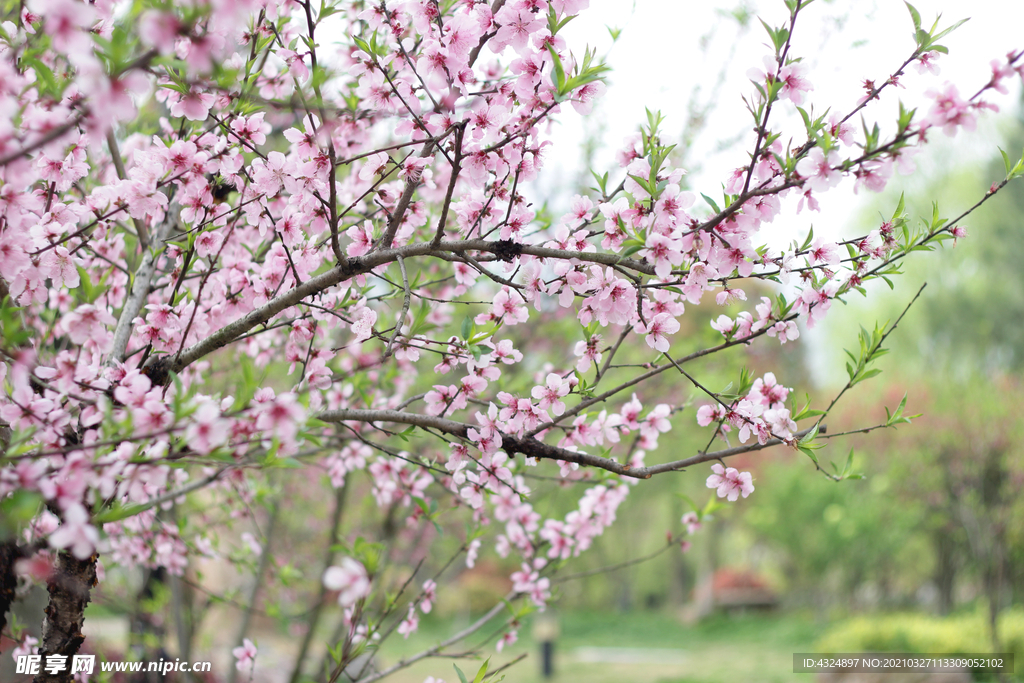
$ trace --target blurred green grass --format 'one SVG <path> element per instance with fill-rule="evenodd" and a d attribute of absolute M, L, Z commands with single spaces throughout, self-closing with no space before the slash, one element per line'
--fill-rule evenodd
<path fill-rule="evenodd" d="M 491 657 L 491 671 L 527 652 L 528 658 L 504 672 L 508 683 L 577 683 L 722 683 L 740 681 L 752 683 L 785 683 L 809 680 L 806 674 L 792 674 L 792 653 L 811 650 L 823 627 L 808 614 L 756 614 L 716 616 L 688 626 L 671 614 L 652 612 L 613 613 L 573 612 L 559 614 L 561 634 L 555 644 L 555 676 L 546 680 L 540 675 L 540 647 L 531 637 L 529 622 L 520 627 L 520 640 L 497 655 L 491 645 L 480 650 L 481 660 L 453 660 L 471 679 L 485 657 Z M 419 632 L 406 641 L 391 641 L 380 651 L 383 666 L 435 644 L 460 626 L 456 621 L 423 620 Z M 428 675 L 451 683 L 459 680 L 449 658 L 420 661 L 392 679 L 397 683 L 422 683 Z"/>

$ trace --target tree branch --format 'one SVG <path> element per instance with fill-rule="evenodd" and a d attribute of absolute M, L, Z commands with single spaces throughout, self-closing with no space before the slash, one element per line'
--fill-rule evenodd
<path fill-rule="evenodd" d="M 510 456 L 518 453 L 538 459 L 560 460 L 601 469 L 632 478 L 647 479 L 656 474 L 683 469 L 689 466 L 713 460 L 718 460 L 738 454 L 760 450 L 785 443 L 780 439 L 770 439 L 765 444 L 754 443 L 707 453 L 700 453 L 689 458 L 668 463 L 638 468 L 622 464 L 616 460 L 569 450 L 550 445 L 530 436 L 519 437 L 501 433 L 502 447 Z M 314 417 L 319 420 L 332 423 L 351 422 L 389 422 L 412 425 L 465 438 L 471 425 L 440 417 L 390 410 L 348 409 L 325 410 Z M 812 430 L 806 429 L 793 435 L 796 440 Z"/>
<path fill-rule="evenodd" d="M 392 666 L 364 678 L 359 679 L 358 683 L 371 683 L 388 676 L 395 672 L 407 667 L 416 662 L 439 653 L 443 649 L 451 646 L 476 632 L 506 608 L 506 603 L 516 598 L 518 594 L 511 591 L 502 601 L 496 604 L 484 615 L 471 625 L 437 645 L 401 660 Z"/>
<path fill-rule="evenodd" d="M 131 291 L 123 307 L 114 332 L 113 345 L 107 362 L 120 362 L 124 360 L 127 347 L 133 328 L 133 322 L 148 297 L 151 284 L 156 271 L 156 264 L 163 252 L 162 246 L 173 226 L 177 225 L 180 206 L 173 198 L 173 191 L 169 199 L 169 205 L 163 219 L 155 231 L 153 249 L 147 249 L 135 274 Z"/>

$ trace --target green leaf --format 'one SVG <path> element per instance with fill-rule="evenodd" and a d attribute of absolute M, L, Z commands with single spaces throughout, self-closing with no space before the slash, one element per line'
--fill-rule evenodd
<path fill-rule="evenodd" d="M 816 455 L 815 455 L 813 450 L 809 448 L 803 446 L 799 446 L 799 450 L 806 455 L 813 461 L 815 465 L 820 467 L 820 465 Z"/>
<path fill-rule="evenodd" d="M 465 675 L 457 665 L 453 664 L 453 665 L 461 683 L 469 683 L 469 682 Z"/>
<path fill-rule="evenodd" d="M 813 224 L 812 224 L 806 237 L 803 243 L 800 247 L 798 251 L 805 251 L 809 249 L 814 239 Z"/>
<path fill-rule="evenodd" d="M 966 18 L 955 23 L 949 27 L 934 35 L 930 37 L 930 42 L 934 43 L 958 28 L 970 19 Z"/>
<path fill-rule="evenodd" d="M 474 679 L 473 683 L 482 683 L 486 675 L 489 665 L 489 657 L 483 664 L 478 671 Z"/>
<path fill-rule="evenodd" d="M 1000 152 L 1003 159 L 1006 175 L 1008 177 L 1010 176 L 1013 166 L 1009 156 L 1002 148 L 998 148 Z"/>
<path fill-rule="evenodd" d="M 555 83 L 559 94 L 563 94 L 566 79 L 564 67 L 560 58 L 557 52 L 549 42 L 546 47 L 552 56 L 554 70 L 556 78 Z"/>
<path fill-rule="evenodd" d="M 905 207 L 905 197 L 904 193 L 901 193 L 899 201 L 896 210 L 895 210 L 891 219 L 894 222 L 903 215 Z"/>
<path fill-rule="evenodd" d="M 921 25 L 921 20 L 919 12 L 908 2 L 904 2 L 909 11 L 911 15 L 915 30 L 915 34 L 920 31 Z"/>
<path fill-rule="evenodd" d="M 714 200 L 705 194 L 701 193 L 701 195 L 708 204 L 713 208 L 716 213 L 721 213 L 721 210 Z"/>
<path fill-rule="evenodd" d="M 843 470 L 840 477 L 846 478 L 852 469 L 853 449 L 851 448 L 848 454 L 847 460 Z"/>
<path fill-rule="evenodd" d="M 363 39 L 358 36 L 352 36 L 353 41 L 357 46 L 361 50 L 369 55 L 373 55 L 374 52 L 368 43 Z"/>
<path fill-rule="evenodd" d="M 119 521 L 138 514 L 147 510 L 152 507 L 152 504 L 146 503 L 140 503 L 138 504 L 123 505 L 118 504 L 93 516 L 92 521 L 96 524 L 102 524 Z"/>
<path fill-rule="evenodd" d="M 21 526 L 28 523 L 40 510 L 43 500 L 40 494 L 22 489 L 19 489 L 0 501 L 0 540 L 11 538 L 17 534 Z"/>

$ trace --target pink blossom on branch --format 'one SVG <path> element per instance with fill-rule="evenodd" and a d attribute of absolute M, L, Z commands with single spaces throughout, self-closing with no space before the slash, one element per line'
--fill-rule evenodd
<path fill-rule="evenodd" d="M 238 671 L 246 672 L 250 672 L 254 669 L 255 661 L 258 651 L 254 643 L 249 638 L 244 638 L 242 646 L 233 648 L 232 653 L 236 660 L 236 667 Z"/>
<path fill-rule="evenodd" d="M 736 501 L 741 494 L 745 499 L 754 490 L 750 473 L 741 472 L 731 467 L 726 468 L 721 463 L 716 463 L 712 466 L 713 474 L 709 476 L 706 483 L 707 487 L 715 489 L 719 498 L 726 498 L 731 502 Z"/>
<path fill-rule="evenodd" d="M 544 193 L 559 114 L 591 111 L 606 86 L 561 29 L 587 0 L 363 3 L 325 7 L 244 2 L 153 9 L 74 0 L 30 0 L 6 34 L 11 47 L 0 57 L 0 299 L 20 310 L 4 317 L 0 418 L 13 431 L 18 456 L 0 455 L 0 498 L 22 489 L 44 499 L 45 511 L 19 529 L 51 558 L 62 554 L 182 575 L 196 555 L 245 570 L 265 565 L 272 590 L 286 575 L 277 539 L 241 529 L 263 529 L 267 491 L 288 491 L 277 504 L 306 513 L 336 490 L 362 496 L 359 515 L 343 515 L 352 554 L 322 572 L 322 588 L 336 592 L 350 653 L 391 632 L 410 636 L 444 589 L 414 569 L 432 546 L 433 525 L 465 527 L 467 568 L 493 553 L 515 566 L 512 600 L 547 606 L 563 564 L 589 550 L 612 524 L 629 492 L 654 473 L 686 469 L 692 456 L 658 449 L 660 438 L 678 425 L 674 345 L 695 358 L 800 338 L 799 317 L 811 328 L 885 259 L 902 259 L 894 220 L 840 245 L 822 240 L 780 252 L 759 247 L 793 195 L 811 209 L 849 173 L 857 190 L 882 190 L 899 173 L 910 173 L 928 127 L 969 128 L 988 102 L 962 99 L 950 85 L 893 137 L 866 144 L 855 122 L 863 110 L 819 104 L 809 132 L 794 114 L 812 90 L 798 33 L 751 78 L 777 94 L 771 108 L 750 100 L 754 131 L 726 181 L 697 204 L 657 113 L 621 146 L 610 169 L 594 169 L 598 185 L 564 201 Z M 694 418 L 727 448 L 754 449 L 798 434 L 785 387 L 768 371 L 742 397 L 707 396 Z M 751 476 L 721 463 L 707 482 L 719 496 L 734 500 L 753 491 Z M 999 92 L 1022 67 L 1018 52 L 994 63 L 981 92 Z M 716 306 L 706 347 L 684 317 L 711 298 Z M 372 530 L 387 528 L 385 571 L 371 578 Z M 248 640 L 234 652 L 238 670 L 251 672 L 257 648 Z M 568 504 L 554 517 L 543 497 L 553 487 Z M 98 521 L 139 503 L 152 506 L 115 522 Z M 931 68 L 936 54 L 924 53 L 916 66 Z M 513 622 L 497 647 L 515 642 Z M 372 588 L 395 601 L 369 601 Z M 683 518 L 691 534 L 701 521 Z"/>
<path fill-rule="evenodd" d="M 371 586 L 370 581 L 364 566 L 352 558 L 347 557 L 342 559 L 341 565 L 328 567 L 322 577 L 323 585 L 330 590 L 338 591 L 338 604 L 344 607 L 348 607 L 369 595 Z"/>

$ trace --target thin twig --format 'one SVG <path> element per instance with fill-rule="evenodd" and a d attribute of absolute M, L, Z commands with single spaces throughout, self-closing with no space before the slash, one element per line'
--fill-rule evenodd
<path fill-rule="evenodd" d="M 400 254 L 397 258 L 400 268 L 404 289 L 403 306 L 402 311 L 382 358 L 382 361 L 390 358 L 394 351 L 394 345 L 408 314 L 411 303 L 411 295 L 409 282 L 405 262 Z"/>

